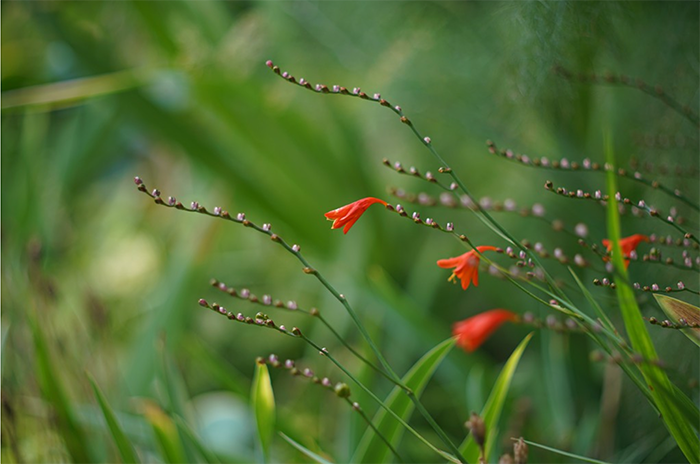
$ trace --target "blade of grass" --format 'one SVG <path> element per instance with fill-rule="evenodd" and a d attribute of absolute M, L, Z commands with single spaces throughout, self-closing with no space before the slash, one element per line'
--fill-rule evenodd
<path fill-rule="evenodd" d="M 197 451 L 207 464 L 217 464 L 221 462 L 201 441 L 194 431 L 185 421 L 181 416 L 175 415 L 174 417 L 174 421 L 177 427 L 187 439 L 190 443 Z"/>
<path fill-rule="evenodd" d="M 187 462 L 177 429 L 171 418 L 152 400 L 144 399 L 140 404 L 143 415 L 151 426 L 153 432 L 161 452 L 161 459 L 169 463 L 182 463 Z"/>
<path fill-rule="evenodd" d="M 168 354 L 164 334 L 157 344 L 157 351 L 160 351 L 161 357 L 161 374 L 168 401 L 168 413 L 173 416 L 187 417 L 184 406 L 183 397 L 187 396 L 184 380 L 174 365 L 171 358 Z M 184 432 L 179 427 L 177 430 L 181 444 L 182 443 L 185 456 L 188 462 L 195 462 L 194 451 L 190 445 L 189 441 L 185 440 Z"/>
<path fill-rule="evenodd" d="M 96 383 L 93 377 L 88 372 L 87 376 L 96 397 L 114 441 L 124 463 L 136 463 L 140 462 L 133 446 L 124 433 L 111 407 Z"/>
<path fill-rule="evenodd" d="M 427 353 L 417 362 L 413 366 L 403 378 L 403 382 L 419 397 L 438 366 L 453 347 L 456 339 L 451 338 L 442 342 Z M 390 451 L 384 442 L 371 430 L 367 430 L 363 436 L 351 461 L 352 462 L 386 462 L 390 455 Z M 376 427 L 389 442 L 396 448 L 403 433 L 403 429 L 398 422 L 381 408 L 376 414 L 373 421 Z M 390 393 L 385 401 L 386 405 L 404 420 L 408 420 L 414 409 L 414 404 L 408 396 L 404 394 L 401 388 L 397 386 Z"/>
<path fill-rule="evenodd" d="M 252 389 L 251 400 L 256 421 L 258 436 L 265 462 L 269 461 L 270 451 L 270 447 L 275 427 L 275 403 L 273 391 L 267 366 L 264 364 L 257 363 Z"/>
<path fill-rule="evenodd" d="M 492 431 L 496 428 L 510 385 L 513 376 L 523 353 L 534 333 L 530 333 L 523 339 L 513 352 L 498 377 L 486 403 L 481 413 L 481 416 L 485 423 L 487 434 L 485 446 L 485 454 L 487 459 L 495 441 Z M 478 462 L 479 456 L 479 447 L 470 435 L 463 442 L 460 447 L 460 450 L 469 463 L 473 463 Z"/>
<path fill-rule="evenodd" d="M 657 360 L 657 354 L 636 301 L 634 293 L 630 285 L 620 244 L 620 224 L 618 206 L 615 197 L 617 186 L 615 173 L 609 169 L 607 176 L 607 188 L 610 199 L 607 210 L 608 237 L 613 245 L 612 258 L 616 273 L 619 277 L 616 281 L 616 291 L 625 326 L 633 348 L 646 359 Z M 664 371 L 653 363 L 642 363 L 638 366 L 647 383 L 664 423 L 686 457 L 691 463 L 700 462 L 700 447 L 697 437 L 687 419 L 688 413 L 683 413 L 682 408 L 689 407 L 689 403 L 678 399 L 675 395 L 685 396 L 673 385 Z M 611 140 L 609 135 L 606 139 L 606 161 L 612 165 L 615 163 Z M 693 415 L 697 414 L 697 407 L 691 408 L 696 411 Z"/>
<path fill-rule="evenodd" d="M 331 462 L 314 453 L 283 433 L 282 432 L 278 432 L 281 437 L 298 450 L 305 455 L 314 461 L 319 464 L 332 464 Z"/>
<path fill-rule="evenodd" d="M 62 385 L 59 380 L 60 378 L 52 363 L 44 334 L 39 324 L 30 316 L 28 320 L 33 336 L 36 360 L 37 376 L 44 395 L 54 409 L 58 420 L 58 431 L 61 435 L 68 451 L 75 462 L 93 462 L 83 431 L 79 427 L 69 400 Z"/>

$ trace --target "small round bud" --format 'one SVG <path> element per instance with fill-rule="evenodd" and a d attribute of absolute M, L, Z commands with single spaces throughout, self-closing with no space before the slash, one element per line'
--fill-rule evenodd
<path fill-rule="evenodd" d="M 289 359 L 287 359 L 284 364 L 284 367 L 288 369 L 291 369 L 295 367 L 295 363 L 293 360 Z"/>
<path fill-rule="evenodd" d="M 207 307 L 209 306 L 207 301 L 204 299 L 199 299 L 198 302 L 200 306 Z"/>
<path fill-rule="evenodd" d="M 423 137 L 425 138 L 423 139 L 426 144 L 431 144 L 431 138 L 426 136 L 427 137 Z"/>
<path fill-rule="evenodd" d="M 292 247 L 292 251 L 296 253 L 298 253 L 300 250 L 300 246 L 296 244 L 295 243 Z"/>
<path fill-rule="evenodd" d="M 334 388 L 336 395 L 342 398 L 348 398 L 351 394 L 350 387 L 346 384 L 341 382 L 336 384 Z"/>

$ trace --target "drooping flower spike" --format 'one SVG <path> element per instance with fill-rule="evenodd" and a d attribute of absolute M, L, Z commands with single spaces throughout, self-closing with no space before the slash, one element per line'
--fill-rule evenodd
<path fill-rule="evenodd" d="M 626 269 L 629 265 L 629 259 L 631 252 L 635 250 L 642 241 L 646 242 L 650 242 L 650 238 L 648 236 L 641 234 L 635 234 L 625 238 L 620 238 L 620 245 L 624 259 L 625 267 Z M 613 250 L 613 245 L 611 241 L 607 239 L 603 239 L 602 242 L 607 249 L 609 253 Z M 609 259 L 605 259 L 606 261 Z"/>
<path fill-rule="evenodd" d="M 367 209 L 371 204 L 380 203 L 386 206 L 388 202 L 372 197 L 367 197 L 331 211 L 324 214 L 326 218 L 333 221 L 331 228 L 335 229 L 343 227 L 344 234 L 347 234 L 350 229 L 354 224 Z"/>
<path fill-rule="evenodd" d="M 455 268 L 448 280 L 455 283 L 458 277 L 461 281 L 462 287 L 465 291 L 473 281 L 474 286 L 478 286 L 478 269 L 480 261 L 480 256 L 474 249 L 457 257 L 446 259 L 442 259 L 437 261 L 438 266 L 445 269 Z M 480 246 L 475 248 L 481 253 L 498 249 L 492 246 Z"/>
<path fill-rule="evenodd" d="M 518 321 L 518 315 L 510 311 L 503 309 L 493 309 L 455 323 L 452 330 L 453 336 L 457 337 L 457 344 L 465 350 L 471 352 L 475 350 L 494 332 L 504 323 L 508 321 Z"/>

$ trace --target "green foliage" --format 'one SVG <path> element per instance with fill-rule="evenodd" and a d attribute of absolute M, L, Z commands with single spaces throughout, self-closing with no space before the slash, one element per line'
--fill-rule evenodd
<path fill-rule="evenodd" d="M 262 452 L 266 462 L 269 460 L 271 444 L 275 429 L 275 401 L 267 365 L 258 363 L 256 366 L 256 371 L 252 387 L 251 399 L 257 426 L 257 433 Z"/>
<path fill-rule="evenodd" d="M 480 416 L 484 421 L 486 428 L 487 434 L 484 446 L 486 459 L 489 459 L 498 430 L 498 424 L 515 371 L 526 348 L 533 334 L 531 333 L 525 337 L 513 352 L 501 371 L 481 412 Z M 478 445 L 470 434 L 460 446 L 460 450 L 470 463 L 474 463 L 479 461 L 480 451 Z"/>
<path fill-rule="evenodd" d="M 132 444 L 127 437 L 118 421 L 114 412 L 92 377 L 88 373 L 88 377 L 93 389 L 94 393 L 109 429 L 111 435 L 124 463 L 136 463 L 140 462 Z"/>
<path fill-rule="evenodd" d="M 440 343 L 428 352 L 412 366 L 402 379 L 405 385 L 410 388 L 418 399 L 435 372 L 445 357 L 455 345 L 455 339 L 451 338 Z M 367 429 L 359 444 L 351 461 L 361 463 L 385 462 L 390 456 L 390 451 L 386 445 L 373 430 Z M 398 447 L 404 430 L 397 421 L 384 410 L 380 409 L 374 417 L 373 422 L 375 426 L 394 448 Z M 408 421 L 415 408 L 413 403 L 401 388 L 396 385 L 383 403 L 404 420 Z"/>
<path fill-rule="evenodd" d="M 341 306 L 278 245 L 249 229 L 157 207 L 132 186 L 135 174 L 189 207 L 191 201 L 246 216 L 301 247 L 311 263 L 346 296 L 393 370 L 406 373 L 427 350 L 449 336 L 452 323 L 493 307 L 531 314 L 545 326 L 551 314 L 562 329 L 538 335 L 521 360 L 500 411 L 499 428 L 565 452 L 612 462 L 679 462 L 697 449 L 699 353 L 678 331 L 647 324 L 642 317 L 664 317 L 651 293 L 627 289 L 624 282 L 673 287 L 672 296 L 695 308 L 700 304 L 695 293 L 676 291 L 679 280 L 695 291 L 697 249 L 688 247 L 692 268 L 686 266 L 681 248 L 662 244 L 661 237 L 684 238 L 677 228 L 653 218 L 621 215 L 618 235 L 655 234 L 660 240 L 639 246 L 640 258 L 653 247 L 663 251 L 663 260 L 632 260 L 626 279 L 607 274 L 601 257 L 590 249 L 606 238 L 605 209 L 594 203 L 555 196 L 539 188 L 548 179 L 573 191 L 605 190 L 604 175 L 583 170 L 529 169 L 488 154 L 485 139 L 533 157 L 605 164 L 602 132 L 615 133 L 619 166 L 689 195 L 698 191 L 698 129 L 689 114 L 698 113 L 699 5 L 695 2 L 5 2 L 2 9 L 2 196 L 2 444 L 0 458 L 7 462 L 124 462 L 127 442 L 145 461 L 249 462 L 255 457 L 256 435 L 250 407 L 256 357 L 276 353 L 347 384 L 369 418 L 383 414 L 371 397 L 302 340 L 226 320 L 196 305 L 200 297 L 251 317 L 259 308 L 207 286 L 210 278 L 319 311 L 345 341 L 372 362 L 378 362 Z M 561 287 L 549 288 L 539 279 L 515 281 L 543 300 L 539 302 L 482 268 L 480 286 L 463 292 L 435 262 L 468 250 L 463 243 L 379 209 L 370 209 L 347 235 L 331 230 L 322 213 L 372 195 L 455 228 L 477 245 L 510 246 L 501 236 L 461 207 L 441 207 L 439 182 L 449 183 L 418 138 L 388 109 L 366 101 L 314 94 L 278 79 L 263 65 L 268 58 L 311 82 L 377 92 L 405 112 L 477 197 L 504 207 L 488 211 L 513 237 L 565 252 L 568 262 L 536 256 Z M 275 377 L 276 426 L 307 449 L 300 454 L 281 440 L 269 440 L 268 455 L 285 462 L 350 460 L 368 425 L 343 401 L 294 376 Z M 481 409 L 512 350 L 532 328 L 505 325 L 474 354 L 454 353 L 444 360 L 419 399 L 449 438 L 462 437 L 469 411 Z M 279 324 L 300 328 L 382 399 L 392 394 L 393 382 L 356 359 L 318 319 L 269 306 L 265 311 Z M 635 203 L 643 199 L 667 215 L 674 206 L 687 222 L 674 225 L 696 231 L 698 212 L 673 196 L 620 175 L 617 188 Z M 413 434 L 404 434 L 399 452 L 407 462 L 430 462 L 440 458 Z M 380 165 L 384 157 L 435 175 L 437 184 L 396 174 Z M 428 421 L 413 412 L 408 424 L 431 444 L 449 451 Z M 603 331 L 584 335 L 563 325 L 571 314 L 586 325 L 600 319 Z M 664 370 L 634 361 L 650 345 Z M 559 462 L 564 458 L 533 448 L 531 462 Z M 572 232 L 579 222 L 589 227 L 584 248 Z M 547 212 L 541 217 L 517 214 L 537 203 Z M 621 300 L 611 288 L 591 284 L 606 276 L 615 281 Z M 629 76 L 629 85 L 609 84 L 605 74 Z M 493 253 L 493 262 L 509 271 L 516 263 Z M 599 348 L 614 366 L 603 366 L 590 352 Z M 567 294 L 558 313 L 545 303 Z M 558 64 L 572 72 L 571 80 L 551 71 Z M 484 399 L 463 394 L 466 383 Z M 574 263 L 576 253 L 588 260 L 584 268 Z M 414 407 L 398 394 L 404 412 Z M 514 213 L 502 205 L 513 198 Z M 505 444 L 493 441 L 492 455 Z"/>
<path fill-rule="evenodd" d="M 612 243 L 612 258 L 617 274 L 620 278 L 616 290 L 628 335 L 632 343 L 632 348 L 640 353 L 645 360 L 654 360 L 658 357 L 652 341 L 647 331 L 631 287 L 628 283 L 628 277 L 620 243 L 620 223 L 617 203 L 614 198 L 617 187 L 616 176 L 609 171 L 607 177 L 608 191 L 612 199 L 607 207 L 608 215 L 608 234 Z M 641 363 L 640 369 L 648 385 L 655 403 L 666 426 L 690 463 L 700 461 L 700 444 L 693 429 L 693 424 L 687 420 L 689 413 L 683 411 L 691 406 L 689 402 L 676 398 L 684 395 L 675 388 L 664 371 L 657 366 L 650 363 Z M 607 139 L 606 148 L 606 160 L 613 165 L 616 165 L 611 139 Z M 692 410 L 697 411 L 698 407 L 692 404 Z"/>

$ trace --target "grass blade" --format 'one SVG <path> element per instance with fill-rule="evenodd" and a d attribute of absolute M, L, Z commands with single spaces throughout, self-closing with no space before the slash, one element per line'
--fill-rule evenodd
<path fill-rule="evenodd" d="M 204 445 L 194 431 L 185 421 L 182 417 L 175 415 L 174 420 L 175 424 L 185 437 L 189 440 L 190 444 L 194 447 L 207 464 L 219 464 L 220 462 L 218 458 Z"/>
<path fill-rule="evenodd" d="M 510 385 L 512 378 L 524 351 L 533 335 L 533 333 L 529 333 L 521 342 L 512 353 L 498 377 L 481 414 L 481 416 L 485 423 L 487 434 L 485 445 L 486 456 L 487 460 L 495 439 L 493 432 L 498 422 Z M 479 447 L 470 435 L 463 442 L 460 447 L 460 451 L 469 463 L 478 462 L 479 456 Z"/>
<path fill-rule="evenodd" d="M 49 353 L 46 341 L 40 325 L 30 316 L 29 322 L 33 336 L 37 367 L 37 376 L 44 395 L 54 408 L 58 422 L 57 428 L 63 439 L 67 449 L 75 462 L 93 462 L 83 433 L 76 421 L 73 410 L 63 387 L 59 380 L 59 376 L 53 366 Z"/>
<path fill-rule="evenodd" d="M 88 379 L 93 389 L 96 398 L 115 443 L 124 463 L 136 463 L 140 462 L 135 451 L 133 446 L 126 436 L 116 418 L 115 414 L 92 376 L 88 374 Z"/>
<path fill-rule="evenodd" d="M 187 462 L 177 429 L 171 418 L 152 400 L 144 399 L 141 403 L 141 409 L 146 419 L 151 426 L 158 444 L 161 451 L 161 457 L 165 462 L 172 463 L 182 463 Z"/>
<path fill-rule="evenodd" d="M 427 353 L 418 361 L 412 367 L 404 377 L 403 381 L 406 386 L 412 389 L 418 398 L 444 358 L 454 346 L 455 342 L 453 337 L 442 342 Z M 386 445 L 373 431 L 368 429 L 363 436 L 351 461 L 367 463 L 384 462 L 389 458 L 390 451 Z M 402 435 L 403 429 L 397 421 L 381 408 L 374 417 L 373 422 L 377 428 L 393 447 L 397 447 Z M 404 420 L 408 420 L 414 408 L 414 404 L 401 388 L 395 386 L 385 401 L 386 405 Z"/>
<path fill-rule="evenodd" d="M 315 453 L 309 450 L 305 447 L 283 433 L 279 431 L 279 435 L 290 444 L 302 453 L 311 459 L 315 462 L 319 464 L 333 464 L 327 460 Z"/>
<path fill-rule="evenodd" d="M 615 173 L 611 170 L 607 174 L 607 186 L 610 199 L 607 207 L 608 219 L 608 238 L 613 245 L 612 260 L 617 274 L 616 291 L 625 326 L 633 348 L 646 359 L 655 361 L 658 357 L 637 304 L 634 293 L 629 284 L 629 280 L 620 245 L 620 226 L 618 206 L 615 196 L 617 189 Z M 649 388 L 664 423 L 686 457 L 691 463 L 700 462 L 700 446 L 687 417 L 697 415 L 697 408 L 693 405 L 691 411 L 684 412 L 681 408 L 690 408 L 691 401 L 684 402 L 673 395 L 683 395 L 671 382 L 664 371 L 652 363 L 641 363 L 639 367 Z M 615 164 L 611 141 L 609 137 L 606 141 L 606 162 Z"/>
<path fill-rule="evenodd" d="M 257 363 L 252 389 L 251 399 L 254 411 L 256 421 L 258 436 L 265 461 L 269 461 L 270 447 L 275 427 L 275 403 L 273 391 L 267 366 L 264 364 Z"/>

